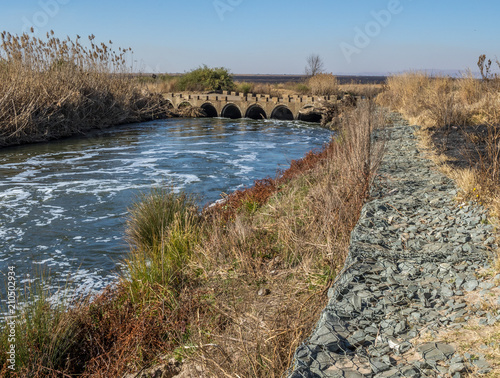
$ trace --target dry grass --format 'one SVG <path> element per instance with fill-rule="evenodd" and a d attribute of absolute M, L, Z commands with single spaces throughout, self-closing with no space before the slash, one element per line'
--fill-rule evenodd
<path fill-rule="evenodd" d="M 51 32 L 43 39 L 25 34 L 18 36 L 3 32 L 0 53 L 0 146 L 5 145 L 47 140 L 84 132 L 90 129 L 166 116 L 165 104 L 160 97 L 141 92 L 135 83 L 125 75 L 125 57 L 129 49 L 121 49 L 117 52 L 113 50 L 112 44 L 96 43 L 93 35 L 89 37 L 90 47 L 86 47 L 77 36 L 76 41 L 69 38 L 61 40 Z"/>
<path fill-rule="evenodd" d="M 309 153 L 305 158 L 293 162 L 290 168 L 274 179 L 263 180 L 254 187 L 230 195 L 225 205 L 210 208 L 199 214 L 187 198 L 158 191 L 144 197 L 132 210 L 129 234 L 134 247 L 129 259 L 129 271 L 118 286 L 66 313 L 70 322 L 56 320 L 49 305 L 35 313 L 44 320 L 44 328 L 53 345 L 63 345 L 56 357 L 46 360 L 46 338 L 26 339 L 26 350 L 38 351 L 11 376 L 58 376 L 71 375 L 105 377 L 120 376 L 172 357 L 186 360 L 186 365 L 207 372 L 209 376 L 278 377 L 289 367 L 296 347 L 309 334 L 326 302 L 326 289 L 341 268 L 348 248 L 350 232 L 356 223 L 380 157 L 379 150 L 371 147 L 370 133 L 379 123 L 371 103 L 364 102 L 346 119 L 341 132 L 323 150 Z M 56 343 L 65 335 L 72 335 L 67 344 Z M 7 374 L 5 357 L 1 357 L 2 373 Z"/>
<path fill-rule="evenodd" d="M 337 78 L 332 74 L 321 73 L 314 76 L 309 79 L 307 83 L 310 88 L 313 95 L 326 96 L 331 96 L 339 94 L 339 84 Z"/>
<path fill-rule="evenodd" d="M 459 101 L 459 95 L 457 81 L 449 77 L 432 77 L 423 73 L 413 72 L 387 78 L 387 90 L 378 96 L 378 100 L 380 104 L 399 110 L 410 122 L 429 127 L 437 126 L 465 125 L 470 119 L 470 114 L 467 110 Z"/>
<path fill-rule="evenodd" d="M 247 191 L 237 192 L 217 208 L 209 234 L 192 263 L 195 270 L 199 271 L 210 290 L 212 305 L 219 319 L 226 319 L 219 326 L 198 334 L 193 340 L 196 345 L 218 345 L 209 349 L 201 348 L 192 358 L 216 376 L 236 376 L 279 377 L 290 366 L 295 348 L 310 332 L 317 319 L 318 314 L 325 304 L 328 285 L 342 266 L 348 248 L 350 233 L 356 222 L 368 191 L 369 184 L 378 161 L 372 153 L 369 133 L 377 123 L 369 104 L 363 103 L 345 124 L 342 135 L 317 154 L 310 154 L 276 179 L 270 179 Z"/>
<path fill-rule="evenodd" d="M 434 160 L 447 175 L 456 180 L 461 189 L 461 200 L 470 200 L 482 203 L 490 209 L 490 221 L 496 224 L 500 213 L 500 111 L 500 80 L 498 76 L 486 77 L 481 80 L 476 79 L 469 73 L 458 79 L 447 77 L 431 77 L 423 73 L 414 72 L 388 78 L 386 91 L 378 96 L 377 100 L 380 104 L 401 112 L 410 122 L 425 126 L 420 135 L 421 142 L 429 149 Z M 497 264 L 500 268 L 500 258 Z"/>

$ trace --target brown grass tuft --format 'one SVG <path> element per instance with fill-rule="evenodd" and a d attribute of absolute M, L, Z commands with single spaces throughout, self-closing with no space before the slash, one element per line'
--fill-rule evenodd
<path fill-rule="evenodd" d="M 321 73 L 316 75 L 312 77 L 308 80 L 308 87 L 310 87 L 312 95 L 327 96 L 339 95 L 339 84 L 337 78 L 332 74 Z"/>

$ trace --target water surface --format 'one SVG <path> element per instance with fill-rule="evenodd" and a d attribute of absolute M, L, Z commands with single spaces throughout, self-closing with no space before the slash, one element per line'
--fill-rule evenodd
<path fill-rule="evenodd" d="M 36 268 L 41 268 L 63 282 L 69 279 L 76 282 L 82 290 L 100 290 L 116 277 L 117 267 L 126 255 L 128 248 L 123 238 L 127 211 L 140 191 L 147 191 L 153 186 L 169 185 L 199 195 L 203 204 L 220 199 L 220 195 L 251 184 L 257 179 L 275 175 L 277 169 L 287 169 L 291 160 L 302 157 L 309 150 L 320 147 L 330 138 L 330 132 L 315 125 L 293 121 L 202 119 L 169 119 L 125 126 L 98 132 L 86 137 L 72 138 L 54 142 L 0 149 L 0 272 L 6 275 L 8 266 L 15 266 L 20 283 L 25 282 Z"/>

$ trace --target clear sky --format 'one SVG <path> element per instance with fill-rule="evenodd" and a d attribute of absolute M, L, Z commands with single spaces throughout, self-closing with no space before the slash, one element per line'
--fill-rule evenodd
<path fill-rule="evenodd" d="M 320 55 L 328 72 L 339 74 L 393 73 L 417 69 L 456 70 L 475 69 L 478 56 L 484 53 L 493 58 L 500 53 L 500 2 L 496 0 L 468 1 L 462 0 L 198 0 L 116 0 L 0 0 L 0 28 L 17 35 L 33 26 L 41 34 L 53 29 L 58 37 L 95 34 L 96 40 L 106 42 L 111 39 L 115 46 L 132 47 L 134 54 L 128 59 L 134 62 L 134 71 L 153 72 L 184 72 L 203 64 L 228 67 L 233 73 L 266 74 L 302 74 L 306 63 L 306 57 L 312 53 Z"/>

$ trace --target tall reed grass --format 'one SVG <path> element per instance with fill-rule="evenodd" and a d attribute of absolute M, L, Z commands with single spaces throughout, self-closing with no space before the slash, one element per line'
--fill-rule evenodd
<path fill-rule="evenodd" d="M 97 43 L 93 35 L 89 36 L 87 43 L 82 42 L 81 37 L 61 39 L 57 38 L 52 31 L 42 38 L 25 33 L 19 36 L 3 31 L 1 35 L 0 58 L 0 146 L 47 140 L 85 132 L 90 129 L 149 119 L 166 115 L 165 105 L 160 97 L 143 93 L 127 75 L 126 60 L 130 49 L 114 48 L 112 43 Z"/>

